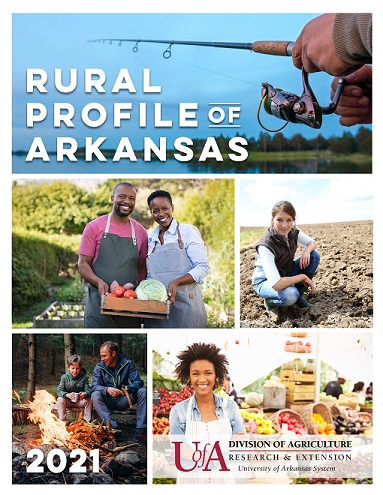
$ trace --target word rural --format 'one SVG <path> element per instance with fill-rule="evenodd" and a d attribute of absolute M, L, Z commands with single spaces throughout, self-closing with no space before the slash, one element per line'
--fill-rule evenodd
<path fill-rule="evenodd" d="M 28 150 L 26 162 L 32 162 L 35 158 L 49 163 L 52 151 L 44 140 L 43 133 L 52 136 L 52 130 L 57 131 L 54 153 L 58 162 L 66 160 L 77 162 L 80 151 L 86 161 L 108 161 L 102 149 L 113 150 L 112 159 L 117 162 L 124 158 L 135 163 L 139 157 L 145 161 L 157 160 L 164 161 L 169 157 L 181 162 L 214 160 L 223 161 L 225 157 L 234 162 L 245 161 L 248 156 L 246 139 L 237 135 L 225 142 L 225 150 L 221 150 L 216 138 L 210 136 L 196 143 L 186 135 L 189 129 L 198 129 L 202 121 L 209 129 L 240 128 L 239 122 L 241 103 L 211 103 L 183 102 L 166 104 L 155 99 L 161 99 L 162 86 L 152 82 L 152 74 L 149 68 L 142 70 L 140 81 L 134 81 L 128 69 L 122 67 L 116 76 L 106 89 L 107 73 L 99 68 L 87 68 L 79 74 L 77 68 L 67 71 L 57 68 L 51 74 L 40 68 L 27 68 L 26 73 L 26 91 L 28 98 L 26 105 L 26 127 L 41 133 L 34 136 Z M 165 134 L 176 128 L 183 134 L 171 140 Z M 93 136 L 95 130 L 102 130 L 103 135 Z M 146 132 L 154 132 L 156 137 L 145 136 Z M 116 140 L 111 147 L 111 135 Z M 56 99 L 52 103 L 52 93 Z"/>

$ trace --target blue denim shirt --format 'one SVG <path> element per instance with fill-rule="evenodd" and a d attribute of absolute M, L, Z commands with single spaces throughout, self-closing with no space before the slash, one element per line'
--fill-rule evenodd
<path fill-rule="evenodd" d="M 192 421 L 201 421 L 201 415 L 194 394 L 192 397 L 185 400 L 174 405 L 170 411 L 170 435 L 184 435 L 186 430 L 186 417 L 189 401 L 192 401 Z M 240 432 L 245 433 L 244 423 L 237 404 L 232 400 L 227 400 L 227 414 L 230 420 L 233 434 Z M 214 394 L 213 393 L 216 405 L 216 415 L 219 420 L 224 418 L 224 414 L 223 407 L 224 399 Z"/>

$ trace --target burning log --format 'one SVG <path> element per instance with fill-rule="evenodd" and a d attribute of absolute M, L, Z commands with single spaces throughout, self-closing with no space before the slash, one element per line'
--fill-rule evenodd
<path fill-rule="evenodd" d="M 124 446 L 116 447 L 114 433 L 109 424 L 104 426 L 96 420 L 89 423 L 85 421 L 80 413 L 78 420 L 67 425 L 56 416 L 52 410 L 52 406 L 56 403 L 56 399 L 44 389 L 36 392 L 34 400 L 27 403 L 24 407 L 29 411 L 28 418 L 39 426 L 41 437 L 40 443 L 21 444 L 21 441 L 14 442 L 12 475 L 14 484 L 48 484 L 52 483 L 79 484 L 114 484 L 118 483 L 131 484 L 146 484 L 146 450 L 142 457 L 129 449 L 136 446 L 140 450 L 140 444 L 130 443 Z"/>
<path fill-rule="evenodd" d="M 97 420 L 89 423 L 82 419 L 82 412 L 77 420 L 67 425 L 56 416 L 52 411 L 52 406 L 57 402 L 54 396 L 44 390 L 39 390 L 34 397 L 34 400 L 27 403 L 29 410 L 28 418 L 39 426 L 42 436 L 42 443 L 60 446 L 70 449 L 82 448 L 87 454 L 96 447 L 100 447 L 101 443 L 114 440 L 114 435 L 110 425 L 103 426 Z"/>
<path fill-rule="evenodd" d="M 30 412 L 28 418 L 39 426 L 42 436 L 42 440 L 43 444 L 49 444 L 66 446 L 70 439 L 71 435 L 66 429 L 65 423 L 52 413 L 52 405 L 58 402 L 53 395 L 44 390 L 38 390 L 35 395 L 33 401 L 28 401 L 27 404 L 30 408 Z"/>

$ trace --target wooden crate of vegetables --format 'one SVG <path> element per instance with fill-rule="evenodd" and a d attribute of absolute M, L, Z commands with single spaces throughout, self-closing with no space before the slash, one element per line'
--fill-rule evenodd
<path fill-rule="evenodd" d="M 100 310 L 102 314 L 115 315 L 131 317 L 141 317 L 159 319 L 168 319 L 170 312 L 170 303 L 167 299 L 167 292 L 165 287 L 160 282 L 153 280 L 144 280 L 139 285 L 135 291 L 131 289 L 126 290 L 123 286 L 117 285 L 111 293 L 104 295 L 101 299 L 101 306 Z"/>

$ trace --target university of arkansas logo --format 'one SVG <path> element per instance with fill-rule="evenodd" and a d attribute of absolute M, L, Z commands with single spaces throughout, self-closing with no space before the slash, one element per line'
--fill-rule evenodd
<path fill-rule="evenodd" d="M 203 471 L 211 471 L 210 463 L 214 462 L 218 462 L 220 466 L 219 471 L 231 471 L 227 466 L 218 441 L 215 442 L 211 449 L 209 443 L 199 447 L 200 442 L 191 442 L 194 446 L 194 451 L 191 457 L 191 461 L 195 464 L 189 468 L 183 468 L 181 461 L 181 447 L 184 442 L 175 442 L 177 441 L 171 443 L 174 444 L 174 449 L 175 465 L 178 470 L 184 472 L 190 472 L 196 469 L 200 469 Z"/>

